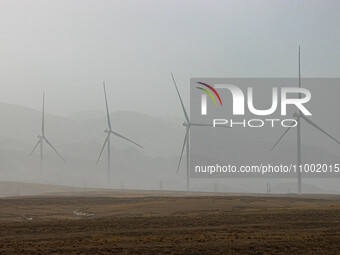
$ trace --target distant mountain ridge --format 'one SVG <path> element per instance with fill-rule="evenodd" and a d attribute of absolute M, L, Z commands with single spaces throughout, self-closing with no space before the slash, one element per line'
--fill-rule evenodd
<path fill-rule="evenodd" d="M 119 187 L 123 182 L 126 188 L 153 189 L 159 187 L 161 181 L 164 189 L 185 189 L 185 159 L 183 160 L 179 173 L 175 174 L 186 129 L 182 126 L 183 120 L 175 117 L 161 116 L 156 117 L 141 113 L 125 111 L 120 111 L 110 114 L 113 130 L 141 144 L 144 148 L 142 149 L 118 137 L 112 136 L 111 142 L 112 160 L 112 187 Z M 95 164 L 105 138 L 104 130 L 108 127 L 105 112 L 97 111 L 89 111 L 69 115 L 65 117 L 45 113 L 45 120 L 46 136 L 57 148 L 67 161 L 66 165 L 58 158 L 50 148 L 44 147 L 45 158 L 44 181 L 46 183 L 75 186 L 91 185 L 93 187 L 105 187 L 107 180 L 107 174 L 106 165 L 107 159 L 105 150 L 99 163 Z M 39 182 L 39 149 L 31 157 L 27 156 L 37 141 L 37 137 L 41 132 L 41 112 L 22 106 L 0 103 L 0 180 Z M 258 143 L 254 142 L 247 148 L 242 147 L 242 130 L 234 130 L 224 129 L 216 132 L 212 139 L 202 136 L 206 143 L 210 143 L 224 145 L 222 153 L 235 159 L 244 160 L 237 152 L 247 149 L 254 155 L 248 157 L 249 160 L 265 156 L 276 162 L 295 159 L 295 144 L 290 141 L 285 141 L 281 143 L 276 152 L 269 153 L 269 149 L 273 144 L 266 142 Z M 227 190 L 232 191 L 262 192 L 263 188 L 257 184 L 266 180 L 248 180 L 250 181 L 223 178 L 216 180 L 220 183 L 224 183 Z M 311 154 L 330 160 L 339 160 L 336 155 L 315 147 L 302 145 L 304 160 L 312 160 Z M 217 181 L 213 179 L 192 179 L 193 189 L 200 190 L 211 187 L 211 183 Z M 318 190 L 339 190 L 337 183 L 329 187 L 318 187 Z M 281 153 L 288 155 L 287 159 L 282 159 Z M 246 187 L 242 189 L 242 183 L 247 183 Z M 286 192 L 284 188 L 280 187 L 281 191 Z M 292 183 L 297 180 L 291 178 Z M 224 132 L 221 137 L 219 132 Z M 308 192 L 313 192 L 312 187 Z"/>

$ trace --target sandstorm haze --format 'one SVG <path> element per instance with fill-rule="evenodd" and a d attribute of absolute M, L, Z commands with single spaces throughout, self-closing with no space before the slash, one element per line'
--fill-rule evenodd
<path fill-rule="evenodd" d="M 0 254 L 186 254 L 340 254 L 340 176 L 338 171 L 340 162 L 340 117 L 339 113 L 340 79 L 340 1 L 331 0 L 38 0 L 0 0 Z M 312 116 L 299 115 L 295 105 L 287 105 L 287 115 L 280 114 L 285 105 L 284 92 L 300 85 L 311 93 L 311 100 L 303 105 L 311 112 Z M 272 172 L 262 175 L 257 171 L 282 166 L 295 167 L 298 163 L 301 150 L 301 164 L 312 170 L 318 164 L 335 171 L 301 174 Z M 286 129 L 280 119 L 296 118 L 301 130 L 301 138 L 297 127 Z M 208 127 L 215 118 L 238 124 L 231 127 Z M 225 167 L 256 169 L 251 173 L 217 171 Z M 240 88 L 244 95 L 244 102 L 240 91 L 235 95 L 220 87 L 227 84 Z M 244 114 L 238 116 L 231 106 L 236 102 L 241 110 L 244 103 Z M 258 115 L 258 111 L 267 111 L 277 103 L 278 108 L 269 115 Z M 266 120 L 263 127 L 250 127 L 249 120 L 254 124 Z M 299 74 L 299 46 L 301 46 L 301 80 Z M 269 125 L 267 119 L 276 120 L 274 128 Z M 103 81 L 106 89 L 108 108 L 104 96 Z M 43 92 L 45 96 L 44 115 L 42 114 Z M 254 93 L 250 104 L 251 88 Z M 279 138 L 279 143 L 270 150 Z"/>
<path fill-rule="evenodd" d="M 168 115 L 182 117 L 174 89 L 171 83 L 170 72 L 174 72 L 187 105 L 189 98 L 189 77 L 297 77 L 296 51 L 298 45 L 302 45 L 302 76 L 307 77 L 338 77 L 340 71 L 338 44 L 340 39 L 339 24 L 339 3 L 335 1 L 118 1 L 8 1 L 1 0 L 0 5 L 0 83 L 0 102 L 16 104 L 40 110 L 41 106 L 41 91 L 46 90 L 46 112 L 64 116 L 81 111 L 103 111 L 103 94 L 101 84 L 104 79 L 107 83 L 111 111 L 129 110 L 154 115 Z"/>
<path fill-rule="evenodd" d="M 339 77 L 340 71 L 338 43 L 340 39 L 339 22 L 339 3 L 335 1 L 133 1 L 6 1 L 0 0 L 0 116 L 2 120 L 0 126 L 0 155 L 2 168 L 1 180 L 9 181 L 36 182 L 39 178 L 38 173 L 39 159 L 37 151 L 31 158 L 27 156 L 34 144 L 41 127 L 42 90 L 46 92 L 46 135 L 69 162 L 65 165 L 46 147 L 45 183 L 68 185 L 101 187 L 106 185 L 106 157 L 105 152 L 98 166 L 94 165 L 105 138 L 106 119 L 102 80 L 106 82 L 113 129 L 143 145 L 144 151 L 115 137 L 112 142 L 112 185 L 117 188 L 124 184 L 125 188 L 172 189 L 183 189 L 185 181 L 184 165 L 178 176 L 175 172 L 184 133 L 182 126 L 183 114 L 169 73 L 174 73 L 185 103 L 189 108 L 189 77 L 297 77 L 297 49 L 300 44 L 302 48 L 302 77 Z M 238 185 L 222 180 L 220 191 L 263 192 L 265 181 L 242 181 L 244 189 L 237 189 Z M 316 192 L 338 192 L 338 183 L 320 180 L 321 188 L 311 187 Z M 283 184 L 276 180 L 280 192 L 294 191 L 296 180 L 290 179 Z M 212 190 L 213 182 L 209 181 L 201 187 L 206 190 Z"/>

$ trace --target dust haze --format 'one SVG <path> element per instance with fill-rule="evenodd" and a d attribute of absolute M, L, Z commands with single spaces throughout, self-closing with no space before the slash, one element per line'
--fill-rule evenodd
<path fill-rule="evenodd" d="M 184 164 L 177 175 L 176 170 L 185 131 L 182 125 L 184 118 L 170 74 L 174 73 L 185 104 L 189 110 L 189 77 L 298 77 L 297 53 L 298 45 L 302 46 L 301 65 L 302 77 L 339 77 L 340 72 L 339 29 L 339 3 L 334 1 L 285 1 L 290 3 L 276 1 L 225 1 L 142 1 L 2 1 L 0 3 L 0 119 L 0 181 L 38 183 L 40 179 L 39 168 L 39 149 L 29 156 L 41 130 L 42 92 L 45 91 L 45 134 L 66 160 L 66 164 L 45 144 L 44 151 L 43 183 L 79 187 L 127 189 L 142 189 L 185 190 L 185 169 Z M 267 180 L 192 179 L 192 190 L 203 191 L 215 191 L 217 182 L 220 192 L 249 192 L 264 193 Z M 104 79 L 106 83 L 108 102 L 113 130 L 143 145 L 143 150 L 115 136 L 111 138 L 111 185 L 107 184 L 106 149 L 97 165 L 95 164 L 106 136 L 104 131 L 107 127 L 104 96 L 102 84 Z M 304 193 L 340 193 L 339 180 L 320 179 L 316 180 L 303 180 Z M 330 114 L 326 109 L 312 104 L 312 110 L 318 113 L 322 122 L 328 116 L 334 120 L 326 125 L 330 133 L 340 139 L 338 112 L 333 109 Z M 307 128 L 305 135 L 311 139 L 303 140 L 303 147 L 317 145 L 328 148 L 338 159 L 340 150 L 332 144 L 328 146 L 326 138 Z M 271 180 L 273 193 L 296 192 L 296 179 L 282 180 Z M 329 94 L 321 94 L 327 106 L 338 106 L 339 88 L 335 86 Z M 285 147 L 288 152 L 290 143 L 294 147 L 294 139 L 289 137 Z M 10 196 L 19 191 L 13 190 Z"/>

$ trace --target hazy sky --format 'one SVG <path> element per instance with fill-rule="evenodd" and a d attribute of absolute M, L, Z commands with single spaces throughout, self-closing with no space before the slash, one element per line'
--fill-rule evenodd
<path fill-rule="evenodd" d="M 63 115 L 81 111 L 104 110 L 102 80 L 106 81 L 111 111 L 126 110 L 142 112 L 153 115 L 166 115 L 183 116 L 170 76 L 171 71 L 175 75 L 187 106 L 189 106 L 189 77 L 297 77 L 297 52 L 299 43 L 302 48 L 302 75 L 306 77 L 340 77 L 340 28 L 340 3 L 336 1 L 282 1 L 200 1 L 196 0 L 190 1 L 118 1 L 60 0 L 56 1 L 0 0 L 0 102 L 17 104 L 41 110 L 41 91 L 46 90 L 46 112 Z"/>

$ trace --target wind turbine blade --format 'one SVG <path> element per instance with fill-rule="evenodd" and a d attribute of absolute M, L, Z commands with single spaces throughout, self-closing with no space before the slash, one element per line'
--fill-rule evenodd
<path fill-rule="evenodd" d="M 43 100 L 42 115 L 42 135 L 44 135 L 44 103 L 45 93 L 43 90 Z"/>
<path fill-rule="evenodd" d="M 299 55 L 298 60 L 299 74 L 299 88 L 301 88 L 301 63 L 300 65 L 301 61 L 301 49 L 299 44 Z M 299 93 L 299 98 L 301 98 L 301 93 Z"/>
<path fill-rule="evenodd" d="M 111 130 L 111 133 L 117 136 L 130 142 L 140 147 L 140 148 L 144 148 L 142 146 L 135 142 L 123 136 L 118 133 Z"/>
<path fill-rule="evenodd" d="M 108 126 L 111 131 L 111 123 L 109 113 L 108 105 L 107 96 L 106 92 L 105 81 L 103 81 L 104 92 L 105 98 L 106 107 L 107 117 Z"/>
<path fill-rule="evenodd" d="M 105 140 L 100 153 L 98 158 L 96 162 L 96 166 L 97 165 L 99 161 L 101 156 L 106 144 L 108 141 L 108 135 Z"/>
<path fill-rule="evenodd" d="M 190 123 L 190 126 L 202 126 L 213 127 L 213 125 L 212 124 L 208 124 L 194 123 Z M 217 126 L 215 127 L 226 128 L 232 128 L 229 126 Z"/>
<path fill-rule="evenodd" d="M 39 144 L 40 144 L 41 140 L 39 138 L 39 140 L 36 144 L 33 149 L 30 153 L 29 155 L 33 155 L 32 154 Z"/>
<path fill-rule="evenodd" d="M 309 124 L 323 133 L 333 140 L 339 144 L 340 144 L 340 142 L 328 133 L 322 129 L 316 124 L 311 120 L 305 116 L 301 114 L 300 117 L 302 118 Z"/>
<path fill-rule="evenodd" d="M 56 149 L 44 136 L 43 138 L 46 142 L 57 154 L 64 162 L 66 165 L 66 161 Z"/>
<path fill-rule="evenodd" d="M 188 128 L 186 131 L 186 133 L 184 139 L 184 140 L 181 153 L 177 169 L 176 174 L 178 173 L 181 162 L 183 156 L 185 145 L 187 141 L 188 132 Z"/>
<path fill-rule="evenodd" d="M 187 113 L 183 102 L 179 91 L 174 78 L 173 74 L 171 74 L 172 78 L 174 84 L 180 100 L 181 104 L 185 117 L 186 121 L 189 123 L 190 123 L 189 118 Z"/>
<path fill-rule="evenodd" d="M 288 127 L 278 140 L 273 146 L 270 150 L 271 151 L 274 149 L 281 140 L 286 134 L 290 129 L 291 127 L 292 126 Z"/>

